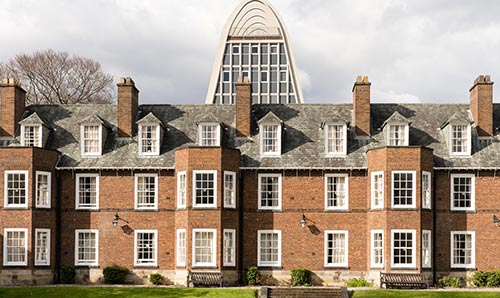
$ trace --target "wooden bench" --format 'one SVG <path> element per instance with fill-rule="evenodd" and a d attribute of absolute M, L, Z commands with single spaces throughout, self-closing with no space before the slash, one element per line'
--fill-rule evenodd
<path fill-rule="evenodd" d="M 187 280 L 187 284 L 188 288 L 191 282 L 194 286 L 218 286 L 223 287 L 223 276 L 221 272 L 194 272 L 189 270 L 188 273 Z"/>
<path fill-rule="evenodd" d="M 424 274 L 416 273 L 388 273 L 380 272 L 380 286 L 387 288 L 415 288 L 424 289 L 428 287 L 427 280 L 426 276 Z"/>

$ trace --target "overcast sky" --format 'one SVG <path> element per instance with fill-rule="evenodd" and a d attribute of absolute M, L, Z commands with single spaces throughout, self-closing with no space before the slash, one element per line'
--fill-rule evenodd
<path fill-rule="evenodd" d="M 500 1 L 437 0 L 270 0 L 284 21 L 288 29 L 306 103 L 343 103 L 352 101 L 351 87 L 357 75 L 368 75 L 372 84 L 372 102 L 468 102 L 468 91 L 478 74 L 491 74 L 493 81 L 499 81 L 493 88 L 500 91 Z M 241 0 L 101 0 L 0 0 L 0 25 L 1 31 L 0 62 L 4 62 L 20 53 L 30 53 L 36 50 L 53 49 L 92 58 L 100 62 L 104 71 L 113 74 L 116 82 L 121 76 L 131 76 L 139 89 L 141 103 L 204 103 L 216 50 L 225 22 Z"/>

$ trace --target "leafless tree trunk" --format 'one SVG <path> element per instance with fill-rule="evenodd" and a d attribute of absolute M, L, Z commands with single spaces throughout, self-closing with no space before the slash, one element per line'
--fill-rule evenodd
<path fill-rule="evenodd" d="M 112 103 L 114 97 L 113 78 L 111 75 L 103 73 L 99 63 L 89 58 L 76 56 L 70 57 L 68 53 L 64 52 L 58 52 L 51 50 L 39 51 L 32 54 L 24 54 L 18 55 L 4 64 L 0 64 L 0 75 L 3 77 L 13 77 L 19 80 L 27 92 L 26 100 L 27 104 L 62 104 L 85 103 Z"/>

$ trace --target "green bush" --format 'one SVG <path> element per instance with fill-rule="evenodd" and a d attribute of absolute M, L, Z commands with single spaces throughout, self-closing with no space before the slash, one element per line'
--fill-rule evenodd
<path fill-rule="evenodd" d="M 74 284 L 75 282 L 76 271 L 74 266 L 70 265 L 62 265 L 60 270 L 60 274 L 61 282 L 65 284 Z"/>
<path fill-rule="evenodd" d="M 373 283 L 368 281 L 365 279 L 361 277 L 362 278 L 355 278 L 348 281 L 347 280 L 346 286 L 349 287 L 372 287 L 373 285 Z"/>
<path fill-rule="evenodd" d="M 113 265 L 104 268 L 103 273 L 105 282 L 109 284 L 121 284 L 125 283 L 125 279 L 128 273 L 128 269 L 117 265 Z"/>
<path fill-rule="evenodd" d="M 291 270 L 291 285 L 294 286 L 310 286 L 311 284 L 311 271 L 308 270 L 304 268 L 295 268 Z"/>
<path fill-rule="evenodd" d="M 162 285 L 164 281 L 164 277 L 159 273 L 152 273 L 151 275 L 150 273 L 149 280 L 150 282 L 155 285 Z"/>
<path fill-rule="evenodd" d="M 249 267 L 248 267 L 245 273 L 245 281 L 247 285 L 258 285 L 258 283 L 260 279 L 260 274 L 257 267 L 255 266 L 251 266 Z"/>
<path fill-rule="evenodd" d="M 485 272 L 481 271 L 475 272 L 474 276 L 472 278 L 472 284 L 478 287 L 499 287 L 500 285 L 500 270 L 490 270 L 492 271 L 487 271 Z"/>
<path fill-rule="evenodd" d="M 461 288 L 464 286 L 465 282 L 465 280 L 461 277 L 455 277 L 447 276 L 443 276 L 443 277 L 439 279 L 436 286 L 439 288 L 451 287 L 452 288 Z"/>

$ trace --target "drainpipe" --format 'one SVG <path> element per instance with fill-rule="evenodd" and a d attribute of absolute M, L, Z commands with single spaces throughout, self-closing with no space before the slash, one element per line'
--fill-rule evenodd
<path fill-rule="evenodd" d="M 243 201 L 244 187 L 243 183 L 244 179 L 243 178 L 242 172 L 240 169 L 239 178 L 239 189 L 238 212 L 239 216 L 238 221 L 238 234 L 237 232 L 238 238 L 238 277 L 240 284 L 244 284 L 244 273 L 243 262 L 244 250 L 243 245 L 244 239 L 243 234 L 244 236 L 243 221 Z"/>
<path fill-rule="evenodd" d="M 436 208 L 437 204 L 436 187 L 437 177 L 436 172 L 433 173 L 432 198 L 432 221 L 433 219 L 432 226 L 432 280 L 432 284 L 435 285 L 437 281 L 436 274 L 436 255 L 437 257 L 436 248 L 437 233 L 436 228 L 437 227 L 436 220 L 436 216 L 437 212 Z"/>

